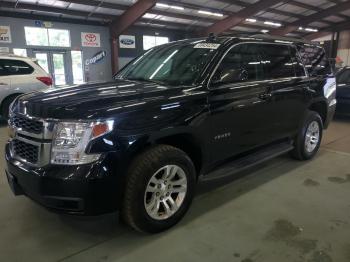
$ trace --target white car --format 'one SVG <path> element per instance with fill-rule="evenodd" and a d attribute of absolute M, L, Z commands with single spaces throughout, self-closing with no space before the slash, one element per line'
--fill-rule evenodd
<path fill-rule="evenodd" d="M 6 53 L 0 53 L 0 115 L 7 120 L 8 116 L 9 106 L 16 97 L 22 94 L 29 93 L 35 91 L 39 91 L 47 89 L 52 87 L 52 79 L 48 73 L 37 64 L 35 59 L 31 58 L 18 56 Z"/>

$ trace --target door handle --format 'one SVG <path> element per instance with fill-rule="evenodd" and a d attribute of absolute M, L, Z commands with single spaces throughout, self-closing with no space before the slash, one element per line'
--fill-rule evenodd
<path fill-rule="evenodd" d="M 308 86 L 304 86 L 303 89 L 307 92 L 312 93 L 316 93 L 316 91 L 312 89 Z"/>
<path fill-rule="evenodd" d="M 260 93 L 259 98 L 263 100 L 267 100 L 271 98 L 272 98 L 272 93 L 262 93 L 264 94 L 261 94 Z"/>
<path fill-rule="evenodd" d="M 1 83 L 0 81 L 0 86 L 7 86 L 9 84 L 5 83 Z"/>

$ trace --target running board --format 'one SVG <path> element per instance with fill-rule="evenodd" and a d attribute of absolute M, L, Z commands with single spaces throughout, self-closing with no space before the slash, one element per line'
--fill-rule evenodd
<path fill-rule="evenodd" d="M 202 176 L 201 181 L 205 182 L 206 181 L 224 178 L 245 170 L 252 167 L 274 158 L 278 156 L 286 153 L 290 151 L 295 147 L 289 142 L 284 143 L 272 145 L 266 148 L 262 149 L 244 157 L 237 159 L 210 173 L 206 175 Z"/>

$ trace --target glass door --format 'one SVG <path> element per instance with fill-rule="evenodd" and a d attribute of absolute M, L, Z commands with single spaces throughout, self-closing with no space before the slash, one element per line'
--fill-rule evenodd
<path fill-rule="evenodd" d="M 35 58 L 37 59 L 37 63 L 48 73 L 51 74 L 50 69 L 49 71 L 49 66 L 48 53 L 42 52 L 35 52 Z"/>
<path fill-rule="evenodd" d="M 51 75 L 53 80 L 54 86 L 60 86 L 65 85 L 67 84 L 66 63 L 66 52 L 44 51 L 34 51 L 35 57 L 36 58 L 38 63 L 45 71 Z"/>
<path fill-rule="evenodd" d="M 52 53 L 52 67 L 54 84 L 57 86 L 65 85 L 67 84 L 66 77 L 65 68 L 65 64 L 64 53 Z"/>

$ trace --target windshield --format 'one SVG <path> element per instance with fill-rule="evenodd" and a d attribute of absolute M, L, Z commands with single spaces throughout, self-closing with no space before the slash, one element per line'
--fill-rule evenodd
<path fill-rule="evenodd" d="M 200 44 L 196 43 L 190 44 L 185 44 L 181 43 L 176 45 L 165 45 L 150 50 L 126 66 L 116 77 L 123 79 L 145 81 L 154 82 L 172 86 L 181 85 L 194 85 L 196 81 L 211 59 L 219 46 L 219 44 Z"/>

